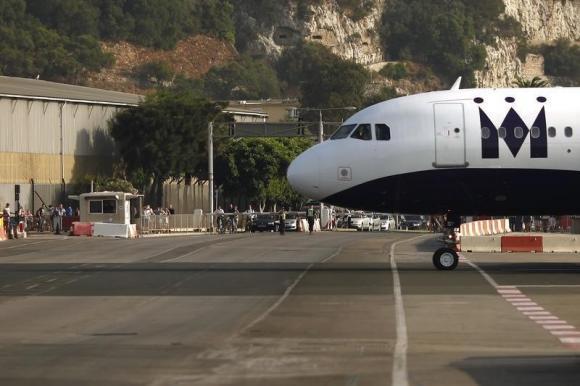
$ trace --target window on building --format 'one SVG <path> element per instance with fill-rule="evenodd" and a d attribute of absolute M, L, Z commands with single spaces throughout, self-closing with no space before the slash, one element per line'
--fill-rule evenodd
<path fill-rule="evenodd" d="M 103 200 L 103 213 L 116 213 L 117 200 L 111 199 L 109 200 Z"/>
<path fill-rule="evenodd" d="M 106 199 L 102 200 L 89 200 L 89 214 L 115 214 L 117 211 L 117 201 L 114 199 Z"/>
<path fill-rule="evenodd" d="M 103 201 L 101 200 L 90 200 L 89 203 L 89 213 L 92 214 L 99 214 L 103 213 Z"/>
<path fill-rule="evenodd" d="M 371 125 L 369 124 L 360 124 L 354 131 L 351 136 L 351 138 L 368 141 L 368 140 L 372 140 L 372 132 Z"/>
<path fill-rule="evenodd" d="M 376 124 L 375 127 L 375 131 L 376 139 L 379 141 L 387 141 L 391 139 L 390 128 L 385 124 Z"/>

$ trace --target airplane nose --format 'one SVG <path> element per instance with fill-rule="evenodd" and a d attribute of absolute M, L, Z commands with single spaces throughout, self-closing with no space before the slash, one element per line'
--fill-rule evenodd
<path fill-rule="evenodd" d="M 319 157 L 312 150 L 308 150 L 297 157 L 290 165 L 287 172 L 287 177 L 290 184 L 297 192 L 311 199 L 318 199 L 320 178 L 319 173 Z"/>

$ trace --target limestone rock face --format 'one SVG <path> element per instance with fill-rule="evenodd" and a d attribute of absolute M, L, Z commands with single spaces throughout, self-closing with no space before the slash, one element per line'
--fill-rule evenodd
<path fill-rule="evenodd" d="M 349 59 L 361 64 L 368 65 L 381 62 L 384 56 L 379 37 L 381 18 L 385 0 L 375 0 L 371 13 L 362 19 L 355 21 L 345 15 L 335 1 L 330 1 L 326 4 L 311 7 L 312 13 L 311 19 L 305 24 L 304 33 L 306 40 L 319 42 L 330 48 L 334 53 L 345 59 Z"/>
<path fill-rule="evenodd" d="M 377 63 L 383 61 L 383 52 L 380 42 L 379 34 L 381 17 L 385 0 L 374 0 L 374 5 L 369 15 L 359 20 L 354 20 L 348 16 L 335 0 L 327 0 L 318 5 L 310 5 L 310 15 L 307 20 L 298 20 L 295 1 L 290 1 L 276 20 L 272 20 L 272 26 L 262 26 L 257 41 L 253 43 L 251 49 L 253 53 L 277 57 L 285 47 L 292 46 L 302 39 L 320 43 L 330 48 L 332 52 L 341 57 L 365 65 Z"/>
<path fill-rule="evenodd" d="M 565 39 L 576 41 L 580 39 L 580 0 L 504 0 L 506 6 L 505 14 L 513 17 L 520 23 L 530 45 L 537 45 L 551 43 L 559 39 Z M 476 74 L 477 83 L 479 87 L 510 87 L 517 77 L 532 78 L 536 76 L 544 77 L 543 58 L 537 55 L 528 54 L 523 63 L 517 56 L 517 44 L 514 39 L 498 38 L 495 45 L 486 47 L 488 56 L 485 69 L 481 72 Z"/>
<path fill-rule="evenodd" d="M 580 0 L 504 0 L 506 6 L 505 13 L 513 17 L 521 23 L 523 30 L 531 44 L 540 44 L 552 42 L 556 40 L 564 38 L 570 40 L 576 40 L 580 39 Z"/>

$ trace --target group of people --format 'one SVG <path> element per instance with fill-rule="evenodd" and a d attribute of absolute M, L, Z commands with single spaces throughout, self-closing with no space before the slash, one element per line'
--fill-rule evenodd
<path fill-rule="evenodd" d="M 36 230 L 40 232 L 49 231 L 60 235 L 63 231 L 63 218 L 78 215 L 78 208 L 75 212 L 70 205 L 66 209 L 62 203 L 55 206 L 51 205 L 48 206 L 44 204 L 33 214 L 32 211 L 26 209 L 18 205 L 17 209 L 13 211 L 9 203 L 6 203 L 2 213 L 4 232 L 11 238 L 18 238 L 18 234 L 32 230 Z"/>

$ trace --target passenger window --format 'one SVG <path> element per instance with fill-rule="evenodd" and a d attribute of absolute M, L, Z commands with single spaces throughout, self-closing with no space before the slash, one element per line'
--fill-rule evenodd
<path fill-rule="evenodd" d="M 572 137 L 573 133 L 573 129 L 570 127 L 566 127 L 565 130 L 565 136 L 569 138 L 570 137 Z"/>
<path fill-rule="evenodd" d="M 524 134 L 524 132 L 523 128 L 518 126 L 518 127 L 515 128 L 514 135 L 517 139 L 519 139 L 523 138 Z"/>
<path fill-rule="evenodd" d="M 372 140 L 372 134 L 371 125 L 369 124 L 360 124 L 354 131 L 351 136 L 351 138 L 368 141 L 368 140 Z"/>
<path fill-rule="evenodd" d="M 552 138 L 556 136 L 556 128 L 554 127 L 549 127 L 548 129 L 548 133 L 549 137 L 553 137 Z"/>
<path fill-rule="evenodd" d="M 505 127 L 500 127 L 498 130 L 498 136 L 503 139 L 506 138 L 507 134 L 507 131 Z"/>
<path fill-rule="evenodd" d="M 388 127 L 386 124 L 376 124 L 375 127 L 375 131 L 376 139 L 379 141 L 389 141 L 391 138 L 389 125 Z"/>
<path fill-rule="evenodd" d="M 535 139 L 540 138 L 541 134 L 541 131 L 539 127 L 534 126 L 531 130 L 531 137 Z"/>
<path fill-rule="evenodd" d="M 487 127 L 482 127 L 482 138 L 485 139 L 489 139 L 491 136 L 491 130 Z"/>
<path fill-rule="evenodd" d="M 356 124 L 349 124 L 351 125 L 346 125 L 339 127 L 339 129 L 332 135 L 330 139 L 332 140 L 341 139 L 347 138 L 356 126 Z"/>

